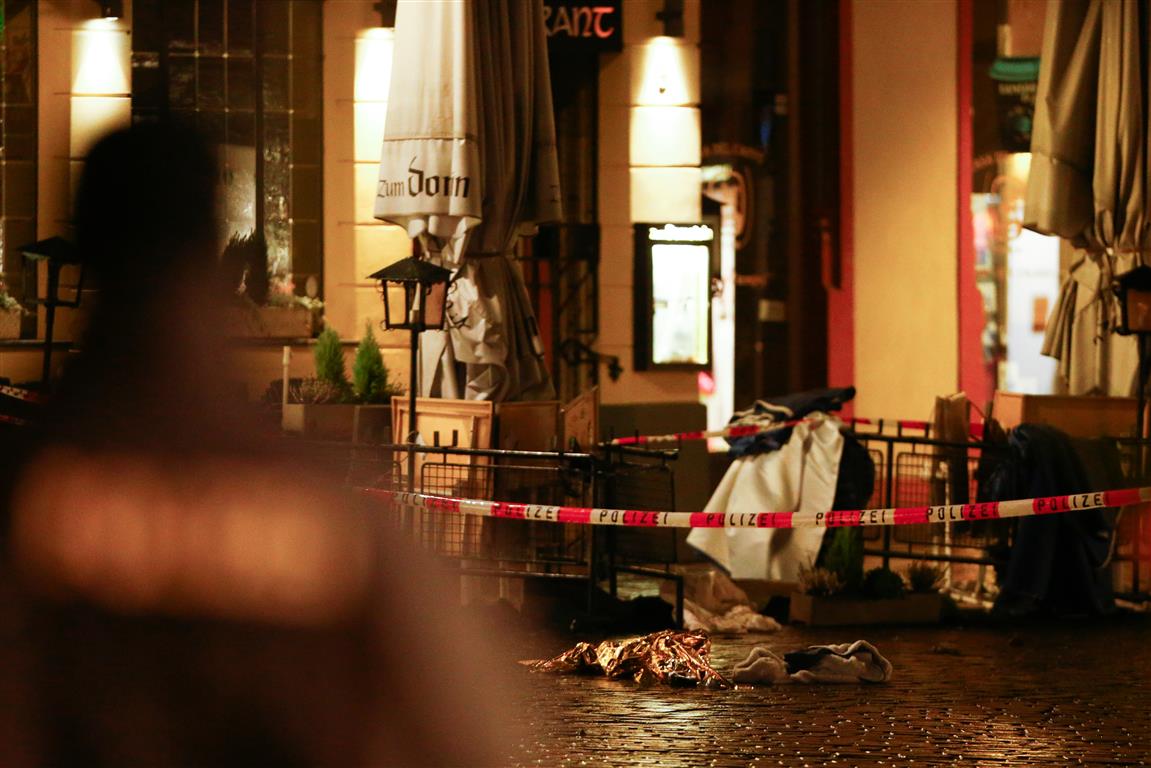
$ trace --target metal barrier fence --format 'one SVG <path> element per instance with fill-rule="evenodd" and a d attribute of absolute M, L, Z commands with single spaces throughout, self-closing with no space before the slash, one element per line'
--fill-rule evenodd
<path fill-rule="evenodd" d="M 600 581 L 607 580 L 611 596 L 616 597 L 618 573 L 634 573 L 673 581 L 676 588 L 675 622 L 682 626 L 683 604 L 682 576 L 670 572 L 675 550 L 674 532 L 622 532 L 570 524 L 475 517 L 440 509 L 428 511 L 391 499 L 373 507 L 383 514 L 385 527 L 399 533 L 465 576 L 586 580 L 589 615 L 594 613 L 595 593 Z M 671 465 L 677 452 L 615 449 L 602 455 L 398 445 L 375 446 L 385 469 L 369 486 L 391 490 L 413 490 L 434 495 L 540 505 L 625 507 L 631 509 L 670 510 L 674 505 L 674 471 Z M 640 535 L 656 562 L 665 563 L 664 569 L 647 567 L 633 558 L 617 558 L 621 534 L 628 539 L 626 551 L 635 554 L 630 537 Z M 416 453 L 413 482 L 407 478 L 408 451 Z"/>
<path fill-rule="evenodd" d="M 903 434 L 856 433 L 856 437 L 866 446 L 875 465 L 875 484 L 869 507 L 908 507 L 971 502 L 979 500 L 979 479 L 990 475 L 1001 459 L 989 451 L 986 443 L 956 443 Z M 995 560 L 986 552 L 988 548 L 1009 545 L 1013 522 L 1008 520 L 987 521 L 877 528 L 864 531 L 865 554 L 882 556 L 885 567 L 892 558 L 906 558 L 991 565 Z"/>
<path fill-rule="evenodd" d="M 398 445 L 376 447 L 386 458 L 392 471 L 373 482 L 373 487 L 395 490 L 413 489 L 418 492 L 462 498 L 488 499 L 527 504 L 590 506 L 594 503 L 595 473 L 590 455 Z M 407 536 L 430 554 L 449 561 L 463 573 L 478 575 L 501 575 L 525 577 L 586 577 L 590 561 L 588 530 L 580 526 L 529 521 L 484 519 L 443 510 L 427 511 L 392 501 L 381 504 L 386 524 Z M 407 452 L 416 452 L 414 481 L 408 484 Z"/>
<path fill-rule="evenodd" d="M 908 434 L 901 428 L 897 434 L 856 431 L 855 436 L 866 446 L 875 465 L 875 485 L 868 507 L 908 507 L 980 501 L 983 486 L 1007 458 L 991 443 L 976 441 L 960 443 L 931 439 L 927 428 L 922 435 Z M 1010 553 L 1016 522 L 1012 520 L 983 520 L 930 525 L 914 525 L 864 529 L 864 554 L 882 558 L 885 567 L 894 559 L 930 560 L 946 564 L 966 564 L 979 567 L 975 581 L 980 589 L 988 566 L 1002 565 Z M 1147 554 L 1142 543 L 1151 534 L 1146 515 L 1130 515 L 1118 521 L 1110 564 L 1117 577 L 1119 596 L 1141 600 L 1149 599 L 1140 578 L 1141 562 L 1146 566 Z M 1136 486 L 1148 479 L 1139 459 L 1140 450 L 1146 451 L 1151 441 L 1126 438 L 1102 438 L 1115 444 L 1126 484 Z"/>
<path fill-rule="evenodd" d="M 308 450 L 317 450 L 348 486 L 408 490 L 407 453 L 416 452 L 413 490 L 438 495 L 532 504 L 666 511 L 675 510 L 675 463 L 679 452 L 618 445 L 598 454 L 486 450 L 410 445 L 356 446 L 311 443 Z M 427 511 L 393 502 L 376 504 L 388 526 L 466 575 L 585 580 L 590 614 L 594 590 L 605 581 L 612 596 L 617 594 L 617 574 L 628 573 L 669 580 L 676 585 L 678 618 L 682 616 L 683 579 L 671 569 L 678 560 L 675 530 L 601 528 L 533 521 L 478 518 L 443 510 Z M 982 486 L 1004 458 L 986 442 L 953 443 L 905 433 L 902 428 L 895 434 L 860 431 L 853 433 L 866 446 L 875 466 L 875 483 L 869 507 L 911 507 L 979 501 Z M 950 566 L 969 566 L 981 586 L 988 567 L 1002 563 L 1010 551 L 1015 524 L 1011 519 L 864 528 L 864 554 L 890 560 L 930 560 Z M 1122 519 L 1113 561 L 1124 573 L 1125 596 L 1147 599 L 1142 589 L 1139 562 L 1147 563 L 1147 548 L 1139 543 L 1151 533 L 1145 514 Z M 1135 454 L 1151 441 L 1116 440 L 1123 450 L 1125 474 L 1130 485 L 1141 484 Z"/>
<path fill-rule="evenodd" d="M 625 446 L 608 447 L 600 459 L 601 493 L 599 507 L 645 511 L 675 511 L 675 474 L 672 463 L 678 459 L 678 450 L 655 450 Z M 671 567 L 677 563 L 677 531 L 670 529 L 637 529 L 612 527 L 592 533 L 603 540 L 597 551 L 605 554 L 601 572 L 608 574 L 609 592 L 613 598 L 618 596 L 618 577 L 620 573 L 671 581 L 675 589 L 675 613 L 677 625 L 682 626 L 684 598 L 684 583 L 682 574 L 674 573 Z"/>

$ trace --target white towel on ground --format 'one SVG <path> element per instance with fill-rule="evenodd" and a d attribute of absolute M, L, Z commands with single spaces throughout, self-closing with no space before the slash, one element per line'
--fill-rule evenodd
<path fill-rule="evenodd" d="M 806 683 L 876 683 L 889 681 L 892 673 L 892 665 L 872 644 L 862 639 L 849 644 L 820 645 L 781 655 L 764 646 L 754 647 L 746 659 L 736 665 L 732 678 L 738 684 L 776 684 L 797 682 Z"/>

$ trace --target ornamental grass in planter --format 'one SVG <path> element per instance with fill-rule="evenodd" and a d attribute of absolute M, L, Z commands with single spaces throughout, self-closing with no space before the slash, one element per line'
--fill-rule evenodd
<path fill-rule="evenodd" d="M 837 528 L 822 567 L 803 568 L 800 572 L 799 590 L 790 597 L 789 621 L 817 626 L 936 623 L 941 619 L 944 599 L 939 590 L 942 583 L 942 569 L 923 563 L 915 564 L 908 569 L 907 579 L 887 568 L 875 568 L 863 573 L 862 568 L 862 547 L 861 532 L 857 529 Z"/>

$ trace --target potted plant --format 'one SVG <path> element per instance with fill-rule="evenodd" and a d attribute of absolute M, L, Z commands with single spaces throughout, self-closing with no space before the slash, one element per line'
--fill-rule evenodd
<path fill-rule="evenodd" d="M 863 572 L 862 538 L 858 528 L 837 528 L 827 550 L 823 566 L 801 569 L 798 591 L 791 596 L 789 617 L 792 622 L 818 626 L 933 623 L 938 622 L 942 614 L 943 598 L 939 591 L 942 578 L 942 570 L 925 563 L 913 564 L 906 572 L 906 578 L 887 568 L 875 568 Z"/>
<path fill-rule="evenodd" d="M 388 373 L 370 327 L 358 346 L 353 368 L 353 379 L 348 379 L 343 349 L 338 333 L 328 326 L 317 338 L 314 349 L 315 375 L 289 387 L 288 402 L 283 406 L 282 429 L 320 439 L 355 439 L 359 442 L 386 442 L 390 432 L 390 398 L 400 390 L 388 381 Z"/>
<path fill-rule="evenodd" d="M 227 311 L 227 323 L 232 336 L 267 338 L 311 338 L 319 325 L 323 304 L 320 300 L 295 294 L 295 285 L 290 274 L 269 275 L 267 265 L 267 246 L 263 237 L 253 232 L 246 235 L 233 234 L 225 249 L 220 262 L 226 283 L 234 288 L 236 300 Z"/>
<path fill-rule="evenodd" d="M 355 408 L 351 395 L 351 386 L 347 377 L 342 345 L 338 333 L 329 326 L 317 338 L 314 349 L 315 375 L 289 388 L 288 401 L 283 407 L 282 427 L 285 431 L 298 433 L 316 439 L 351 439 Z"/>
<path fill-rule="evenodd" d="M 390 382 L 387 369 L 370 324 L 367 324 L 353 360 L 352 393 L 357 403 L 353 423 L 353 440 L 357 443 L 372 443 L 377 444 L 391 442 L 391 400 L 393 396 L 402 392 L 402 388 Z"/>

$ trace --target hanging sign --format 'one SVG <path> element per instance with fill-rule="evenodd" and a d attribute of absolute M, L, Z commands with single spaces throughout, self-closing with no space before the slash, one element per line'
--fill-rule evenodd
<path fill-rule="evenodd" d="M 623 33 L 622 7 L 619 0 L 545 0 L 544 17 L 549 46 L 576 46 L 593 50 L 612 51 L 622 51 Z"/>

